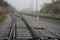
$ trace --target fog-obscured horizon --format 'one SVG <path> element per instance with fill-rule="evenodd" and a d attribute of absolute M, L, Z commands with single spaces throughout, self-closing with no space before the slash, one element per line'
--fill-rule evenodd
<path fill-rule="evenodd" d="M 26 10 L 36 10 L 36 4 L 36 0 L 6 0 L 6 1 L 19 11 Z M 38 2 L 38 7 L 37 5 L 38 9 L 37 10 L 40 10 L 42 6 L 46 3 L 51 3 L 53 1 L 51 0 L 37 0 Z"/>

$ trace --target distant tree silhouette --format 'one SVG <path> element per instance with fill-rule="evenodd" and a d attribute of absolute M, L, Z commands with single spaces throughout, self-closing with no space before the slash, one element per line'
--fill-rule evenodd
<path fill-rule="evenodd" d="M 52 3 L 48 4 L 44 4 L 44 5 L 41 9 L 40 11 L 43 12 L 47 12 L 45 13 L 49 12 L 52 13 L 52 11 L 55 13 L 60 13 L 60 0 L 58 0 L 54 2 L 54 6 L 53 7 Z M 52 10 L 52 9 L 53 9 L 54 10 Z"/>
<path fill-rule="evenodd" d="M 0 0 L 0 6 L 4 6 L 4 0 Z"/>

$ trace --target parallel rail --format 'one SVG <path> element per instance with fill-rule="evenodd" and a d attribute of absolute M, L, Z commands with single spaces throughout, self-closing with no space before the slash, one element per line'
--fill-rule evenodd
<path fill-rule="evenodd" d="M 56 36 L 56 38 L 48 37 L 48 36 L 45 36 L 41 32 L 40 37 L 36 30 L 35 30 L 35 28 L 32 27 L 28 24 L 28 22 L 25 20 L 25 18 L 21 15 L 19 16 L 15 15 L 21 19 L 22 19 L 30 32 L 31 32 L 31 35 L 32 35 L 33 39 L 37 40 L 36 39 L 39 39 L 42 40 L 43 38 L 42 37 L 47 38 L 47 39 L 56 39 L 59 40 L 60 39 L 60 36 L 57 35 L 52 32 L 51 31 L 44 28 L 38 28 L 43 30 L 46 30 L 53 34 Z M 35 38 L 37 38 L 35 39 Z"/>
<path fill-rule="evenodd" d="M 25 19 L 22 15 L 18 16 L 19 15 L 14 15 L 16 16 L 22 20 L 25 24 L 27 28 L 30 32 L 30 33 L 32 36 L 34 40 L 42 40 L 41 36 L 43 35 L 39 36 L 39 35 L 35 29 L 29 25 Z"/>
<path fill-rule="evenodd" d="M 17 20 L 15 16 L 11 15 L 13 18 L 13 19 L 10 32 L 9 35 L 9 39 L 7 40 L 15 40 L 16 38 L 16 27 L 17 25 L 16 24 Z"/>
<path fill-rule="evenodd" d="M 15 32 L 16 28 L 15 30 L 16 26 L 16 20 L 12 14 L 8 14 L 10 15 L 12 19 L 12 23 L 9 29 L 10 29 L 8 35 L 7 33 L 8 37 L 2 37 L 2 40 L 14 40 L 15 38 L 15 34 L 16 36 Z"/>
<path fill-rule="evenodd" d="M 3 37 L 5 38 L 2 40 L 16 40 L 16 35 L 17 31 L 16 33 L 17 26 L 16 21 L 17 23 L 17 18 L 16 17 L 20 18 L 24 23 L 26 26 L 28 30 L 29 30 L 33 40 L 43 40 L 42 37 L 43 36 L 42 32 L 40 36 L 37 31 L 31 26 L 29 25 L 25 18 L 21 15 L 16 15 L 13 13 L 12 15 L 10 14 L 12 18 L 12 22 L 9 33 L 7 38 Z M 45 30 L 42 28 L 41 28 L 41 29 Z"/>

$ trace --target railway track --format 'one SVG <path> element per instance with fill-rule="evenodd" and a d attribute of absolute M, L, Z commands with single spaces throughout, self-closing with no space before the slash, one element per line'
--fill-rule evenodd
<path fill-rule="evenodd" d="M 37 28 L 34 28 L 28 24 L 28 23 L 22 15 L 16 15 L 13 13 L 9 15 L 12 17 L 12 22 L 11 26 L 7 29 L 8 33 L 6 33 L 7 35 L 3 37 L 2 36 L 2 40 L 43 40 L 43 38 L 41 38 L 45 36 L 40 32 L 40 34 L 38 34 L 38 33 L 35 29 Z M 52 38 L 50 37 L 48 38 L 54 39 L 56 38 Z M 44 28 L 39 28 L 42 29 Z M 57 37 L 56 39 L 58 40 Z"/>
<path fill-rule="evenodd" d="M 3 33 L 2 36 L 0 38 L 2 40 L 9 40 L 13 39 L 13 35 L 15 26 L 14 20 L 15 20 L 13 16 L 14 15 L 8 14 L 10 17 L 11 15 L 12 21 L 11 25 L 7 26 L 9 27 L 3 27 L 6 28 L 2 30 L 5 30 L 1 32 Z"/>
<path fill-rule="evenodd" d="M 28 40 L 29 39 L 30 40 L 34 39 L 35 40 L 41 39 L 37 34 L 37 32 L 33 28 L 29 26 L 25 19 L 24 19 L 24 17 L 22 17 L 21 15 L 20 16 L 17 16 L 18 15 L 10 14 L 11 17 L 12 19 L 12 23 L 11 26 L 10 26 L 7 28 L 7 33 L 4 33 L 4 35 L 3 35 L 2 40 Z M 19 18 L 19 21 L 22 23 L 22 25 L 19 24 L 19 23 L 17 23 L 17 17 Z M 19 24 L 19 27 L 18 24 Z M 20 19 L 22 19 L 20 20 Z M 17 16 L 17 17 L 16 17 Z M 5 36 L 4 36 L 5 35 Z"/>
<path fill-rule="evenodd" d="M 17 36 L 16 36 L 17 39 L 21 39 L 21 38 L 23 39 L 23 38 L 26 38 L 26 39 L 42 40 L 41 37 L 43 35 L 39 36 L 39 34 L 37 32 L 33 27 L 30 26 L 22 15 L 18 16 L 18 15 L 14 15 L 19 18 L 19 21 L 21 19 L 23 21 L 22 24 L 24 24 L 21 26 L 20 25 L 18 27 L 16 27 L 16 30 L 17 31 L 16 34 Z M 24 25 L 26 26 L 22 27 Z M 25 29 L 26 31 L 24 31 Z M 21 33 L 22 31 L 23 33 Z M 23 36 L 21 34 L 23 34 Z M 20 34 L 19 31 L 20 31 Z M 23 29 L 21 30 L 21 29 Z M 28 31 L 26 32 L 26 31 Z M 25 34 L 26 33 L 26 35 Z M 21 21 L 20 22 L 21 22 Z M 21 30 L 21 31 L 20 30 Z M 23 30 L 23 31 L 22 30 Z M 25 33 L 24 33 L 25 32 Z M 20 35 L 20 36 L 19 36 Z"/>
<path fill-rule="evenodd" d="M 40 40 L 46 39 L 46 40 L 51 39 L 51 40 L 59 40 L 60 39 L 60 36 L 59 36 L 50 31 L 51 30 L 45 29 L 45 28 L 38 28 L 38 29 L 35 28 L 33 28 L 33 26 L 32 27 L 28 23 L 26 23 L 27 21 L 25 19 L 22 15 L 19 16 L 15 15 L 24 21 L 25 21 L 25 24 L 29 25 L 28 27 L 30 26 L 31 28 L 30 29 L 32 29 L 32 30 L 30 30 L 31 31 L 34 30 L 33 32 L 36 32 L 35 38 L 37 34 L 38 38 L 40 38 Z M 44 35 L 39 31 L 38 32 L 36 31 L 37 30 L 39 29 L 39 30 L 42 30 L 43 31 L 45 30 L 46 31 L 50 32 L 48 34 L 50 33 L 53 34 L 56 37 L 46 36 L 46 35 Z M 21 16 L 22 18 L 20 18 L 20 16 Z M 38 34 L 38 33 L 40 33 Z M 42 37 L 42 36 L 44 36 Z M 22 19 L 23 18 L 23 19 Z M 29 28 L 28 29 L 29 29 Z M 36 29 L 36 30 L 35 30 Z M 33 33 L 32 33 L 33 34 Z M 46 39 L 47 38 L 47 39 Z"/>

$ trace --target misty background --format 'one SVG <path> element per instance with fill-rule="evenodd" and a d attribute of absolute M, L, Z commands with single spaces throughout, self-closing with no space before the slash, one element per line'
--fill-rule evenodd
<path fill-rule="evenodd" d="M 19 11 L 26 10 L 34 10 L 35 12 L 36 8 L 36 1 L 38 1 L 37 5 L 38 3 L 37 8 L 39 10 L 40 10 L 42 6 L 46 3 L 51 3 L 53 1 L 51 0 L 4 0 L 6 1 Z"/>

